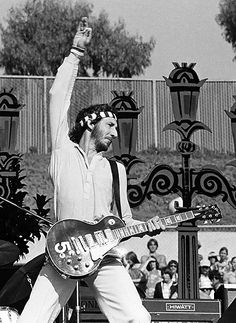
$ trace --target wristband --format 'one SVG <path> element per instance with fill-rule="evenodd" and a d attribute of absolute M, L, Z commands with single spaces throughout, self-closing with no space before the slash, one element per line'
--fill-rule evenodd
<path fill-rule="evenodd" d="M 72 46 L 71 49 L 73 49 L 82 54 L 84 54 L 85 50 L 84 48 L 75 46 Z"/>
<path fill-rule="evenodd" d="M 72 52 L 78 55 L 79 56 L 84 56 L 85 49 L 80 47 L 72 46 L 71 51 Z"/>

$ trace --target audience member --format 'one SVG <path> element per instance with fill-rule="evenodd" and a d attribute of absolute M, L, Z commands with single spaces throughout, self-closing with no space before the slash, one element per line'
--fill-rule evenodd
<path fill-rule="evenodd" d="M 204 282 L 200 282 L 199 287 L 199 293 L 200 299 L 210 299 L 214 298 L 214 291 L 212 296 L 213 287 L 211 281 L 207 282 L 209 281 L 202 281 Z"/>
<path fill-rule="evenodd" d="M 199 277 L 199 288 L 203 283 L 207 283 L 211 284 L 211 281 L 209 277 L 210 267 L 208 263 L 203 261 L 202 261 L 200 266 Z"/>
<path fill-rule="evenodd" d="M 224 271 L 223 278 L 224 283 L 229 284 L 236 284 L 236 257 L 234 256 L 229 263 L 228 271 Z"/>
<path fill-rule="evenodd" d="M 224 275 L 224 271 L 228 270 L 227 269 L 228 263 L 228 249 L 226 247 L 222 247 L 219 251 L 219 259 L 217 263 L 216 262 L 216 267 L 218 271 L 219 271 L 222 276 Z"/>
<path fill-rule="evenodd" d="M 218 262 L 218 258 L 216 253 L 213 251 L 211 251 L 208 255 L 208 256 L 210 271 L 217 270 L 217 266 L 216 263 Z"/>
<path fill-rule="evenodd" d="M 162 281 L 156 284 L 154 294 L 154 298 L 163 299 L 176 299 L 177 297 L 178 289 L 177 284 L 173 284 L 172 279 L 172 274 L 169 268 L 166 268 L 162 270 Z"/>
<path fill-rule="evenodd" d="M 201 255 L 198 251 L 198 265 L 200 266 L 201 262 L 203 259 L 202 253 Z M 201 243 L 198 239 L 198 250 L 201 248 Z"/>
<path fill-rule="evenodd" d="M 167 265 L 167 263 L 165 255 L 160 254 L 157 252 L 158 246 L 158 241 L 156 239 L 152 238 L 148 241 L 147 246 L 147 247 L 149 251 L 149 256 L 155 257 L 159 265 L 159 269 L 165 268 Z"/>
<path fill-rule="evenodd" d="M 175 260 L 170 260 L 167 266 L 167 268 L 169 268 L 172 274 L 172 279 L 173 283 L 177 284 L 178 282 L 178 262 Z"/>
<path fill-rule="evenodd" d="M 123 258 L 123 263 L 126 268 L 128 271 L 132 279 L 141 298 L 145 298 L 145 294 L 146 286 L 147 279 L 145 275 L 140 269 L 140 263 L 137 256 L 135 252 L 131 251 L 130 250 Z"/>
<path fill-rule="evenodd" d="M 221 273 L 217 270 L 215 270 L 210 273 L 210 278 L 212 282 L 212 285 L 214 289 L 214 299 L 217 299 L 221 301 L 221 313 L 223 313 L 224 312 L 226 308 L 225 299 L 225 290 Z"/>
<path fill-rule="evenodd" d="M 149 257 L 146 261 L 146 262 L 141 265 L 140 268 L 145 274 L 147 279 L 146 288 L 146 298 L 153 298 L 156 284 L 161 281 L 162 281 L 162 277 L 161 272 L 159 269 L 159 265 L 155 257 Z"/>

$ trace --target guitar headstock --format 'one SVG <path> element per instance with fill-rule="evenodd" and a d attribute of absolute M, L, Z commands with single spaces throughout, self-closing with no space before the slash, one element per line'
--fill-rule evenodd
<path fill-rule="evenodd" d="M 215 220 L 215 222 L 219 222 L 222 217 L 222 216 L 221 212 L 219 208 L 215 203 L 214 205 L 210 205 L 206 206 L 204 205 L 193 209 L 194 217 L 199 220 L 208 221 L 210 221 L 212 224 Z"/>

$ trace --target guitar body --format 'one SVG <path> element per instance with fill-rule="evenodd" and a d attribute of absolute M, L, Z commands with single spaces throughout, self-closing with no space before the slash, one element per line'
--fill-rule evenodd
<path fill-rule="evenodd" d="M 117 254 L 113 248 L 117 246 L 119 242 L 132 236 L 140 236 L 149 231 L 147 223 L 141 222 L 128 226 L 119 218 L 114 216 L 109 216 L 94 224 L 85 222 L 74 219 L 66 219 L 58 222 L 51 227 L 47 235 L 46 247 L 46 251 L 50 261 L 60 274 L 72 278 L 83 278 L 95 272 L 104 257 L 109 254 Z M 190 211 L 183 212 L 160 218 L 160 222 L 166 226 L 175 224 L 195 219 L 211 220 L 215 219 L 219 220 L 221 217 L 221 213 L 217 205 L 197 208 Z"/>
<path fill-rule="evenodd" d="M 92 224 L 73 219 L 66 219 L 58 222 L 51 227 L 47 235 L 46 247 L 46 251 L 51 263 L 57 270 L 61 274 L 71 278 L 83 278 L 95 272 L 105 255 L 108 254 L 111 249 L 119 244 L 120 239 L 113 236 L 111 230 L 118 229 L 125 226 L 124 222 L 121 219 L 114 216 L 109 216 L 104 218 L 96 224 Z"/>

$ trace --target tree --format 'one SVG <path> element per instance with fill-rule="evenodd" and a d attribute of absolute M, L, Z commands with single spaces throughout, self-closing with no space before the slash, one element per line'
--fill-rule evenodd
<path fill-rule="evenodd" d="M 101 76 L 129 77 L 142 74 L 145 68 L 151 64 L 151 53 L 155 46 L 155 42 L 152 37 L 149 42 L 143 42 L 142 37 L 138 36 L 131 36 L 126 32 L 124 22 L 120 21 L 113 25 L 110 24 L 108 16 L 104 11 L 100 13 L 98 18 L 92 16 L 93 5 L 78 0 L 74 2 L 58 0 L 27 0 L 23 7 L 11 8 L 9 15 L 6 21 L 6 27 L 0 25 L 1 36 L 3 47 L 0 51 L 0 65 L 4 66 L 6 74 L 35 75 L 55 75 L 58 68 L 71 45 L 79 20 L 84 16 L 88 16 L 91 25 L 93 29 L 93 36 L 92 41 L 87 50 L 89 54 L 85 56 L 80 65 L 79 75 L 88 76 L 91 69 L 94 76 L 103 75 Z"/>
<path fill-rule="evenodd" d="M 221 1 L 219 5 L 220 13 L 216 16 L 216 20 L 219 25 L 224 29 L 223 34 L 227 42 L 231 43 L 234 52 L 236 52 L 236 1 L 234 0 L 221 0 Z M 235 55 L 234 59 L 235 61 L 236 57 Z"/>
<path fill-rule="evenodd" d="M 145 68 L 151 64 L 150 55 L 155 46 L 155 41 L 152 37 L 149 42 L 143 42 L 142 37 L 138 36 L 130 36 L 125 29 L 125 23 L 121 20 L 113 26 L 110 26 L 107 14 L 103 10 L 100 14 L 98 18 L 94 20 L 92 24 L 93 28 L 93 35 L 91 43 L 88 49 L 89 58 L 91 59 L 91 67 L 93 70 L 93 75 L 97 76 L 101 74 L 102 76 L 123 77 L 131 77 L 134 75 L 138 75 L 143 74 Z"/>

